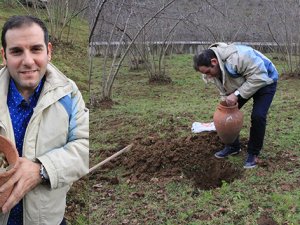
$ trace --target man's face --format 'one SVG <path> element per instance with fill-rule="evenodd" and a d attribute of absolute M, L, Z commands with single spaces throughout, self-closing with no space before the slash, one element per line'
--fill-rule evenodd
<path fill-rule="evenodd" d="M 25 25 L 19 28 L 8 29 L 5 38 L 7 44 L 6 51 L 2 48 L 1 50 L 3 61 L 6 65 L 11 77 L 13 78 L 19 91 L 23 94 L 26 93 L 32 93 L 39 83 L 45 74 L 47 65 L 51 58 L 51 54 L 52 46 L 50 42 L 46 47 L 44 40 L 44 33 L 41 27 L 34 23 L 29 26 Z"/>
<path fill-rule="evenodd" d="M 211 61 L 211 66 L 200 66 L 199 68 L 199 72 L 203 73 L 201 74 L 205 74 L 209 77 L 207 78 L 217 78 L 221 77 L 221 70 L 217 59 L 213 58 Z"/>

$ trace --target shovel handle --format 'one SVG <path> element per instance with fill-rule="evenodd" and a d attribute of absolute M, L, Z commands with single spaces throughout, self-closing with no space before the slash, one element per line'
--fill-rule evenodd
<path fill-rule="evenodd" d="M 120 150 L 104 160 L 97 164 L 91 168 L 89 169 L 89 173 L 91 173 L 95 170 L 111 160 L 115 158 L 121 154 L 125 152 L 130 150 L 132 148 L 133 144 L 129 144 L 131 145 L 128 145 L 124 148 Z"/>

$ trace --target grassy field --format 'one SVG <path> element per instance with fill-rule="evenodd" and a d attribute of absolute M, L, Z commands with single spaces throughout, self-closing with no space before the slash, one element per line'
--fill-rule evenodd
<path fill-rule="evenodd" d="M 300 171 L 299 167 L 300 145 L 299 139 L 300 133 L 300 102 L 299 79 L 284 79 L 280 78 L 276 95 L 270 110 L 264 148 L 260 157 L 268 166 L 261 166 L 252 170 L 243 171 L 240 178 L 230 183 L 224 182 L 220 187 L 207 190 L 197 189 L 189 179 L 173 180 L 166 182 L 159 182 L 155 177 L 149 181 L 140 180 L 133 182 L 123 174 L 127 172 L 124 164 L 120 163 L 127 153 L 121 156 L 108 166 L 100 169 L 90 176 L 90 224 L 212 224 L 286 224 L 293 225 L 300 224 Z M 90 112 L 90 125 L 91 143 L 90 164 L 93 165 L 137 139 L 146 139 L 153 136 L 158 137 L 161 141 L 191 136 L 191 126 L 193 122 L 208 122 L 212 121 L 213 114 L 219 101 L 217 92 L 214 86 L 206 86 L 192 67 L 192 55 L 177 55 L 167 59 L 167 72 L 174 82 L 168 85 L 150 85 L 145 71 L 130 71 L 128 67 L 124 66 L 116 80 L 113 91 L 113 100 L 117 103 L 110 109 L 92 108 Z M 242 109 L 245 116 L 241 137 L 247 139 L 249 134 L 251 106 L 252 102 L 248 102 Z M 93 83 L 92 95 L 98 94 L 100 85 L 99 80 L 101 72 L 97 73 L 95 68 Z M 229 157 L 230 162 L 241 168 L 244 161 L 244 156 Z M 284 63 L 273 60 L 281 72 Z M 95 59 L 96 64 L 101 64 L 101 59 Z"/>
<path fill-rule="evenodd" d="M 91 175 L 75 183 L 68 196 L 67 217 L 69 224 L 200 224 L 267 224 L 300 224 L 300 195 L 299 191 L 300 181 L 299 159 L 300 143 L 300 102 L 299 79 L 279 79 L 277 92 L 270 110 L 264 148 L 260 158 L 268 165 L 256 169 L 242 172 L 240 177 L 229 183 L 224 181 L 220 187 L 207 190 L 197 189 L 189 179 L 172 179 L 166 183 L 155 179 L 149 181 L 139 180 L 133 182 L 123 175 L 127 170 L 120 162 L 127 154 L 122 155 L 110 166 L 97 170 Z M 145 70 L 132 71 L 124 64 L 115 83 L 113 91 L 113 100 L 117 103 L 110 109 L 92 108 L 90 112 L 90 127 L 91 145 L 90 166 L 94 165 L 128 144 L 138 139 L 146 140 L 154 136 L 163 142 L 172 139 L 179 139 L 191 136 L 191 124 L 196 121 L 210 122 L 219 100 L 218 93 L 213 86 L 205 86 L 200 77 L 192 68 L 192 55 L 177 55 L 167 59 L 167 71 L 173 82 L 168 85 L 149 85 Z M 53 63 L 70 77 L 76 81 L 87 101 L 89 96 L 87 82 L 88 60 L 86 52 L 88 29 L 87 23 L 79 19 L 71 23 L 75 26 L 71 35 L 71 43 L 54 45 Z M 28 13 L 23 8 L 4 5 L 0 0 L 0 27 L 10 15 Z M 95 59 L 94 63 L 92 95 L 99 94 L 101 75 L 101 59 Z M 251 101 L 242 110 L 245 115 L 244 127 L 241 133 L 242 138 L 247 139 L 249 134 Z M 242 167 L 244 159 L 243 156 L 232 157 L 228 160 L 237 167 Z M 284 65 L 283 62 L 274 61 L 280 71 Z"/>
<path fill-rule="evenodd" d="M 82 93 L 84 98 L 87 102 L 89 98 L 88 86 L 87 82 L 88 76 L 88 68 L 87 43 L 89 31 L 87 21 L 83 20 L 79 18 L 75 18 L 72 22 L 72 28 L 70 33 L 68 42 L 64 41 L 63 43 L 53 43 L 52 62 L 57 67 L 69 77 L 75 81 Z M 66 217 L 69 224 L 88 224 L 88 198 L 87 187 L 88 183 L 86 177 L 77 182 L 76 181 L 68 194 L 67 203 L 67 209 Z M 0 28 L 8 18 L 13 15 L 25 15 L 27 14 L 36 15 L 36 12 L 31 9 L 27 9 L 13 2 L 5 4 L 0 0 Z M 43 15 L 45 14 L 41 8 L 38 15 Z M 0 59 L 0 64 L 3 62 Z"/>

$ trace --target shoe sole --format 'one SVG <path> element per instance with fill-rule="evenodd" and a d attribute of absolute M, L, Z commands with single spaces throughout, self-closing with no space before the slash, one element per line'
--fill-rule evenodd
<path fill-rule="evenodd" d="M 256 167 L 258 165 L 255 165 L 251 166 L 244 166 L 244 169 L 252 169 Z"/>
<path fill-rule="evenodd" d="M 226 157 L 239 154 L 241 152 L 241 148 L 239 151 L 235 152 L 232 153 L 226 156 L 222 157 L 215 154 L 214 155 L 216 158 L 221 159 L 226 158 Z"/>

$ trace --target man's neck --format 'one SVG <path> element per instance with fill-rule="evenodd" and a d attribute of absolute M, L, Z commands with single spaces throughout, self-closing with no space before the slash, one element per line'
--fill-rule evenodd
<path fill-rule="evenodd" d="M 18 86 L 17 88 L 18 90 L 24 99 L 28 104 L 29 100 L 29 99 L 32 95 L 33 94 L 36 87 L 33 89 L 20 89 Z"/>

